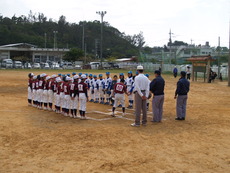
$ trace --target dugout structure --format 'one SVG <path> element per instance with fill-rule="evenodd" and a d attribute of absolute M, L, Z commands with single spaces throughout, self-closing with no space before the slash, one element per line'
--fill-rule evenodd
<path fill-rule="evenodd" d="M 197 74 L 198 72 L 202 72 L 203 74 L 204 82 L 209 81 L 211 69 L 211 62 L 216 60 L 212 57 L 213 56 L 207 55 L 205 56 L 192 56 L 192 57 L 187 59 L 187 61 L 192 62 L 192 81 L 197 81 Z"/>

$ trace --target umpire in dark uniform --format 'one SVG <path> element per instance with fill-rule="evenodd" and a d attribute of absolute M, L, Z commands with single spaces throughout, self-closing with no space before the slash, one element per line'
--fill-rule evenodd
<path fill-rule="evenodd" d="M 165 82 L 163 78 L 161 76 L 161 72 L 158 70 L 156 70 L 155 73 L 155 77 L 150 84 L 150 90 L 153 94 L 154 95 L 152 101 L 153 118 L 152 122 L 161 122 L 162 118 L 163 110 L 164 96 L 164 92 Z"/>
<path fill-rule="evenodd" d="M 175 97 L 173 98 L 177 99 L 176 105 L 176 109 L 177 117 L 176 116 L 175 120 L 185 120 L 186 114 L 186 110 L 187 100 L 188 96 L 187 95 L 189 91 L 190 87 L 190 83 L 186 78 L 186 73 L 185 71 L 181 71 L 181 77 L 177 83 L 177 88 L 175 92 Z"/>

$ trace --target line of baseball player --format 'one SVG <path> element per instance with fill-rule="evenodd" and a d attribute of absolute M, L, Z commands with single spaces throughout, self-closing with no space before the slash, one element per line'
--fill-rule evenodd
<path fill-rule="evenodd" d="M 106 72 L 106 76 L 104 79 L 102 74 L 96 75 L 79 73 L 78 76 L 74 71 L 71 77 L 70 73 L 65 75 L 61 74 L 49 76 L 44 73 L 37 75 L 32 74 L 34 73 L 29 73 L 28 88 L 28 104 L 38 108 L 51 111 L 53 110 L 58 113 L 75 118 L 87 119 L 85 115 L 86 109 L 86 102 L 91 102 L 114 106 L 112 107 L 112 116 L 115 116 L 115 110 L 117 106 L 122 107 L 123 115 L 124 117 L 125 113 L 125 94 L 128 95 L 129 103 L 128 108 L 133 109 L 134 96 L 133 95 L 135 86 L 134 85 L 134 77 L 132 71 L 128 71 L 128 76 L 125 80 L 124 73 L 120 73 L 118 78 L 115 74 L 112 79 L 109 72 Z M 147 102 L 147 110 L 149 106 L 149 102 Z M 78 116 L 78 111 L 79 109 L 80 116 Z M 146 75 L 148 78 L 149 76 L 147 73 Z M 121 103 L 118 105 L 119 101 Z M 55 108 L 53 109 L 53 104 Z"/>

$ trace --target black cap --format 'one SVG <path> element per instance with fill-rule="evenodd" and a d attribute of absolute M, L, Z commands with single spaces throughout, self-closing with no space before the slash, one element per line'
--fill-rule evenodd
<path fill-rule="evenodd" d="M 160 75 L 161 74 L 160 70 L 155 70 L 155 72 L 153 73 Z"/>
<path fill-rule="evenodd" d="M 186 72 L 185 71 L 181 71 L 181 76 L 185 77 L 186 76 Z"/>

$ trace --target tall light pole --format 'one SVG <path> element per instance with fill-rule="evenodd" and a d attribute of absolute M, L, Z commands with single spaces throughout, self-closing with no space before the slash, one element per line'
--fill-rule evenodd
<path fill-rule="evenodd" d="M 84 46 L 85 46 L 84 40 L 85 42 L 85 34 L 84 21 L 83 21 L 82 25 L 83 29 L 82 27 L 83 30 L 82 33 L 83 31 L 82 36 L 82 50 L 84 51 L 85 50 Z"/>
<path fill-rule="evenodd" d="M 218 37 L 218 78 L 220 75 L 220 49 L 221 51 L 220 44 L 220 37 Z"/>
<path fill-rule="evenodd" d="M 57 48 L 57 41 L 56 34 L 59 32 L 57 31 L 53 31 L 54 35 L 54 49 Z"/>
<path fill-rule="evenodd" d="M 173 33 L 172 34 L 171 30 L 170 28 L 169 37 L 169 42 L 170 46 L 169 44 L 170 50 L 170 62 L 169 62 L 171 66 L 171 61 L 172 57 L 171 54 L 171 49 L 172 41 L 171 36 Z"/>
<path fill-rule="evenodd" d="M 101 17 L 101 38 L 100 49 L 100 53 L 101 65 L 101 69 L 102 67 L 102 58 L 103 52 L 102 54 L 103 44 L 103 19 L 104 15 L 108 12 L 104 11 L 97 11 L 96 14 L 99 14 Z"/>

